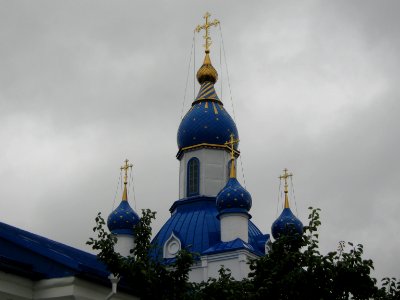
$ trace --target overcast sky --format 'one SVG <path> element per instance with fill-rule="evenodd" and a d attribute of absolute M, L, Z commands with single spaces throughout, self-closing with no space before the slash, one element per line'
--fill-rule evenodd
<path fill-rule="evenodd" d="M 146 207 L 158 211 L 154 231 L 158 230 L 169 216 L 169 208 L 178 197 L 178 170 L 176 134 L 181 117 L 188 70 L 189 74 L 184 111 L 188 110 L 193 99 L 193 65 L 189 68 L 194 27 L 203 22 L 202 16 L 207 11 L 220 20 L 227 64 L 222 59 L 220 31 L 216 28 L 212 34 L 211 58 L 220 75 L 217 90 L 228 110 L 233 114 L 226 72 L 228 68 L 236 121 L 240 136 L 243 170 L 238 177 L 253 196 L 252 220 L 265 233 L 269 233 L 271 224 L 280 213 L 278 177 L 286 166 L 293 174 L 295 197 L 291 195 L 293 211 L 307 224 L 308 206 L 322 208 L 321 247 L 324 252 L 336 249 L 340 240 L 364 244 L 366 258 L 374 259 L 377 277 L 400 275 L 400 197 L 400 79 L 400 1 L 394 1 L 195 1 L 0 1 L 0 221 L 85 250 L 98 210 L 106 217 L 120 201 L 121 191 L 115 196 L 122 163 L 126 157 L 134 163 L 133 176 L 137 211 Z M 201 34 L 195 36 L 195 69 L 199 67 L 203 57 Z"/>

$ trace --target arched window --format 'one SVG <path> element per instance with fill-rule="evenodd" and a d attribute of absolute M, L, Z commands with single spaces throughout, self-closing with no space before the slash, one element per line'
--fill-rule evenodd
<path fill-rule="evenodd" d="M 198 159 L 194 157 L 189 160 L 187 167 L 187 196 L 191 196 L 198 195 L 199 193 L 199 182 L 200 164 Z"/>

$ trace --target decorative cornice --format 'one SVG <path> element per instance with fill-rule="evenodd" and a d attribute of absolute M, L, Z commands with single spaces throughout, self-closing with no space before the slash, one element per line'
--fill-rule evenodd
<path fill-rule="evenodd" d="M 177 159 L 180 159 L 182 156 L 184 152 L 194 151 L 195 150 L 203 148 L 216 149 L 226 150 L 229 153 L 231 153 L 231 149 L 226 145 L 220 144 L 215 144 L 203 143 L 194 145 L 191 146 L 180 148 L 176 156 Z M 234 154 L 236 158 L 239 157 L 241 151 L 234 149 Z"/>

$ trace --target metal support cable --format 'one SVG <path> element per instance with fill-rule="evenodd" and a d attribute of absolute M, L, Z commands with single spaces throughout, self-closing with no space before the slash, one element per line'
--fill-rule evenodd
<path fill-rule="evenodd" d="M 221 73 L 220 80 L 220 89 L 221 101 L 223 101 L 223 80 L 222 63 L 222 42 L 220 38 L 219 56 L 221 57 L 219 57 L 220 61 L 220 69 Z"/>
<path fill-rule="evenodd" d="M 227 59 L 226 60 L 226 55 L 224 43 L 222 32 L 221 24 L 219 23 L 220 41 L 221 39 L 222 45 L 223 57 L 224 57 L 226 73 L 228 85 L 229 92 L 230 96 L 233 118 L 236 124 L 236 116 L 235 112 L 233 99 L 231 86 L 230 83 L 229 73 Z M 241 154 L 239 158 L 240 158 L 240 162 L 241 166 L 242 176 L 244 186 L 246 189 L 246 183 L 244 170 L 243 163 L 243 155 Z M 221 69 L 221 73 L 222 75 L 222 71 Z"/>
<path fill-rule="evenodd" d="M 118 177 L 118 181 L 117 183 L 114 197 L 111 211 L 113 211 L 115 206 L 115 203 L 118 192 L 118 188 L 120 184 L 121 181 L 121 183 L 122 184 L 122 171 L 120 171 L 120 176 Z M 121 187 L 123 186 L 121 185 Z"/>
<path fill-rule="evenodd" d="M 293 182 L 292 177 L 290 177 L 292 190 L 293 198 L 293 200 L 296 212 L 296 216 L 298 216 L 298 212 L 296 199 L 295 195 Z"/>
<path fill-rule="evenodd" d="M 195 37 L 196 35 L 194 30 L 193 43 L 193 100 L 194 100 L 196 96 L 195 93 L 196 87 L 195 89 L 196 81 L 196 41 Z"/>
<path fill-rule="evenodd" d="M 278 217 L 279 209 L 279 205 L 282 193 L 281 195 L 281 185 L 282 181 L 280 180 L 279 179 L 279 183 L 278 196 L 276 210 L 276 217 Z"/>
<path fill-rule="evenodd" d="M 225 49 L 224 42 L 223 38 L 222 33 L 221 25 L 219 24 L 220 33 L 222 44 L 223 51 L 225 64 L 226 74 L 227 76 L 228 86 L 230 94 L 231 105 L 234 119 L 236 122 L 236 119 L 234 105 L 232 94 L 232 92 L 231 88 L 229 75 L 228 64 L 227 62 Z"/>
<path fill-rule="evenodd" d="M 186 100 L 187 91 L 189 76 L 190 70 L 192 58 L 192 54 L 194 50 L 195 46 L 195 31 L 193 35 L 191 50 L 190 53 L 189 63 L 188 68 L 186 81 L 184 94 L 182 106 L 181 115 L 181 121 L 183 118 L 184 111 Z M 194 67 L 193 68 L 194 70 Z"/>
<path fill-rule="evenodd" d="M 137 207 L 137 203 L 136 199 L 134 185 L 132 180 L 132 186 L 133 196 L 134 208 L 136 212 Z"/>
<path fill-rule="evenodd" d="M 240 160 L 242 175 L 243 182 L 245 190 L 246 189 L 247 189 L 246 185 L 246 181 L 245 178 L 243 165 L 242 158 L 242 153 L 239 158 Z"/>
<path fill-rule="evenodd" d="M 132 171 L 131 169 L 130 175 L 128 189 L 128 196 L 129 194 L 130 187 L 132 187 L 132 194 L 133 192 L 132 203 L 133 201 L 135 212 L 136 210 L 136 203 L 135 194 L 133 178 Z"/>

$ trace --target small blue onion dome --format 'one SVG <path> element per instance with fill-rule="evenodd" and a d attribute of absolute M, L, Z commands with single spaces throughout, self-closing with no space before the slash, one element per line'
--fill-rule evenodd
<path fill-rule="evenodd" d="M 107 221 L 107 225 L 110 231 L 114 234 L 126 234 L 133 235 L 134 226 L 138 223 L 140 219 L 136 212 L 132 209 L 127 200 L 122 200 L 118 207 L 110 214 Z"/>
<path fill-rule="evenodd" d="M 252 199 L 250 193 L 244 188 L 241 185 L 236 178 L 230 178 L 227 183 L 225 187 L 219 192 L 216 198 L 216 205 L 218 210 L 220 214 L 228 213 L 232 212 L 233 213 L 248 213 L 252 205 Z"/>
<path fill-rule="evenodd" d="M 289 207 L 288 207 L 283 210 L 281 214 L 276 221 L 272 224 L 271 231 L 274 238 L 274 239 L 278 239 L 281 235 L 303 234 L 303 225 L 301 221 L 294 215 Z"/>

